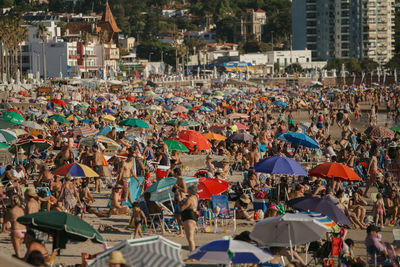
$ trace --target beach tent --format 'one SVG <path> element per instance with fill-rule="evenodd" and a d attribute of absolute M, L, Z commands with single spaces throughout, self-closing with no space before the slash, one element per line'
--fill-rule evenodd
<path fill-rule="evenodd" d="M 138 239 L 129 239 L 103 252 L 94 259 L 89 261 L 87 266 L 92 267 L 107 267 L 109 266 L 107 262 L 110 253 L 115 250 L 121 251 L 128 266 L 143 267 L 151 267 L 155 266 L 159 267 L 168 266 L 185 266 L 181 258 L 181 245 L 171 241 L 161 236 L 150 236 Z"/>

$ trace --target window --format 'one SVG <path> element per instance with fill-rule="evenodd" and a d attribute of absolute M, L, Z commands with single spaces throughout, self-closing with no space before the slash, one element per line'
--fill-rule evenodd
<path fill-rule="evenodd" d="M 310 62 L 310 60 L 307 56 L 306 61 L 306 62 Z"/>
<path fill-rule="evenodd" d="M 297 57 L 296 59 L 296 63 L 300 62 L 299 61 Z"/>

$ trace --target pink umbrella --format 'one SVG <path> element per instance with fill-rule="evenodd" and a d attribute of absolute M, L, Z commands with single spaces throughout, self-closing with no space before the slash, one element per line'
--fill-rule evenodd
<path fill-rule="evenodd" d="M 224 118 L 229 119 L 245 119 L 249 117 L 247 114 L 237 113 L 232 113 L 228 115 Z"/>
<path fill-rule="evenodd" d="M 246 130 L 250 128 L 240 123 L 235 123 L 232 125 L 236 125 L 239 131 L 240 130 Z"/>
<path fill-rule="evenodd" d="M 188 109 L 183 106 L 179 105 L 180 106 L 175 106 L 177 107 L 173 108 L 173 111 L 177 112 L 184 113 L 188 112 Z"/>

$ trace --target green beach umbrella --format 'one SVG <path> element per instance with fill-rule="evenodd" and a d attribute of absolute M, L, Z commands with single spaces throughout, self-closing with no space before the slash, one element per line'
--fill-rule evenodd
<path fill-rule="evenodd" d="M 390 128 L 391 130 L 396 132 L 399 133 L 400 133 L 400 126 L 398 126 Z"/>
<path fill-rule="evenodd" d="M 169 150 L 175 150 L 183 152 L 189 152 L 189 149 L 186 148 L 183 143 L 180 142 L 175 140 L 164 140 L 165 144 L 167 145 Z"/>
<path fill-rule="evenodd" d="M 0 129 L 4 129 L 11 128 L 15 126 L 16 125 L 6 120 L 2 119 L 0 119 Z"/>
<path fill-rule="evenodd" d="M 149 128 L 149 126 L 145 121 L 138 119 L 133 118 L 129 118 L 124 120 L 119 123 L 120 126 L 127 126 L 134 127 L 145 128 Z"/>
<path fill-rule="evenodd" d="M 64 249 L 68 240 L 72 240 L 84 242 L 89 239 L 94 242 L 105 243 L 104 239 L 97 230 L 96 230 L 89 224 L 78 217 L 64 212 L 52 211 L 45 211 L 31 214 L 20 217 L 16 220 L 20 223 L 29 227 L 49 234 L 54 235 L 54 239 L 53 248 L 59 248 Z"/>
<path fill-rule="evenodd" d="M 193 121 L 182 121 L 181 125 L 184 126 L 192 127 L 197 126 L 201 125 L 200 124 L 200 123 Z"/>
<path fill-rule="evenodd" d="M 175 119 L 171 119 L 173 120 L 169 120 L 163 124 L 175 126 L 182 122 L 182 121 Z"/>
<path fill-rule="evenodd" d="M 13 111 L 8 111 L 10 112 L 4 112 L 3 114 L 3 118 L 8 121 L 14 124 L 20 124 L 25 121 L 25 120 L 22 115 L 18 113 Z"/>
<path fill-rule="evenodd" d="M 0 143 L 0 149 L 5 149 L 10 147 L 11 146 L 5 143 Z"/>
<path fill-rule="evenodd" d="M 9 143 L 13 141 L 17 140 L 17 135 L 13 132 L 8 130 L 0 129 L 0 142 Z"/>
<path fill-rule="evenodd" d="M 53 115 L 47 118 L 50 119 L 62 124 L 69 124 L 70 122 L 64 117 L 60 115 Z"/>

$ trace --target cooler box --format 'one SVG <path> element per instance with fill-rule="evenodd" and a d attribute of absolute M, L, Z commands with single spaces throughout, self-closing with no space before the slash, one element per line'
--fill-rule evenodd
<path fill-rule="evenodd" d="M 158 165 L 156 173 L 156 177 L 159 179 L 164 178 L 168 169 L 170 169 L 170 167 L 168 166 Z"/>
<path fill-rule="evenodd" d="M 268 199 L 254 199 L 253 204 L 254 210 L 256 211 L 261 209 L 262 210 L 265 212 L 267 210 L 268 204 Z"/>

